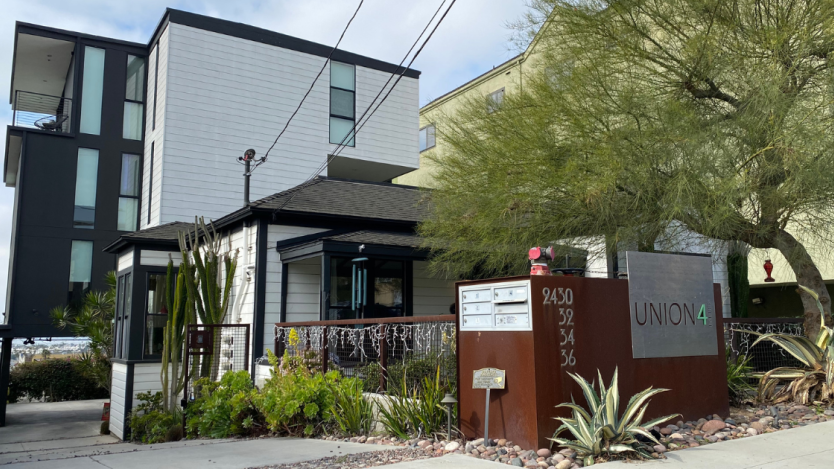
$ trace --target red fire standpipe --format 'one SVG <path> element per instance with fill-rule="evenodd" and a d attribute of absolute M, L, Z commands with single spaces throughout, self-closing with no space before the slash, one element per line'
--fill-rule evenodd
<path fill-rule="evenodd" d="M 528 256 L 531 262 L 531 271 L 530 275 L 543 275 L 548 276 L 552 275 L 547 263 L 548 260 L 554 260 L 554 251 L 552 246 L 547 248 L 537 247 L 531 248 L 528 253 Z"/>

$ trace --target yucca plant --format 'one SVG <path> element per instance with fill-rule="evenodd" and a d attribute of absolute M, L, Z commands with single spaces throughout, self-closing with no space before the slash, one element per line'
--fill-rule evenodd
<path fill-rule="evenodd" d="M 733 358 L 730 349 L 726 348 L 727 372 L 727 379 L 728 391 L 731 402 L 735 404 L 740 404 L 748 400 L 755 389 L 750 383 L 753 376 L 752 368 L 749 364 L 751 357 L 740 354 Z"/>
<path fill-rule="evenodd" d="M 799 361 L 804 367 L 779 367 L 764 373 L 754 373 L 753 376 L 759 377 L 758 396 L 760 400 L 774 404 L 790 401 L 805 404 L 817 401 L 830 401 L 834 395 L 832 387 L 834 380 L 834 330 L 825 325 L 826 315 L 817 295 L 814 291 L 804 286 L 798 286 L 815 299 L 820 312 L 821 326 L 815 342 L 803 336 L 797 336 L 775 333 L 761 333 L 750 331 L 738 331 L 759 336 L 751 346 L 752 347 L 763 341 L 769 341 L 780 347 Z M 779 385 L 786 381 L 790 381 L 780 389 Z"/>
<path fill-rule="evenodd" d="M 366 399 L 363 394 L 364 382 L 355 378 L 344 378 L 340 384 L 332 386 L 335 397 L 335 402 L 333 416 L 342 433 L 349 436 L 358 435 L 369 435 L 372 429 L 373 421 L 373 405 L 370 400 Z"/>
<path fill-rule="evenodd" d="M 655 395 L 669 390 L 649 388 L 631 397 L 621 416 L 619 410 L 620 398 L 618 388 L 618 372 L 616 368 L 610 385 L 607 389 L 598 371 L 599 395 L 594 391 L 594 384 L 588 382 L 580 376 L 568 373 L 571 378 L 578 383 L 582 390 L 589 407 L 588 411 L 574 402 L 560 404 L 555 408 L 569 408 L 572 412 L 572 418 L 554 418 L 563 423 L 550 439 L 560 446 L 574 450 L 586 466 L 594 464 L 596 458 L 605 454 L 633 452 L 645 458 L 651 458 L 652 448 L 638 439 L 638 435 L 656 445 L 660 444 L 648 429 L 673 418 L 679 414 L 669 415 L 641 423 L 651 399 Z M 567 430 L 572 434 L 574 439 L 557 438 L 559 434 Z"/>

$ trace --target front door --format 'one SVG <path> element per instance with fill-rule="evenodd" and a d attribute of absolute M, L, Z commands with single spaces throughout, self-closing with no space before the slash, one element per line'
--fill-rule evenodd
<path fill-rule="evenodd" d="M 327 319 L 353 319 L 399 317 L 405 316 L 405 271 L 406 261 L 359 258 L 351 258 L 331 257 L 331 274 L 329 308 Z"/>

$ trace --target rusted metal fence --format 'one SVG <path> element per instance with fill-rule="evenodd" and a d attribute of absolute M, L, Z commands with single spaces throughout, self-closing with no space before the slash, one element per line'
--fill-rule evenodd
<path fill-rule="evenodd" d="M 250 324 L 197 324 L 188 326 L 186 341 L 185 367 L 186 371 L 185 386 L 185 395 L 188 399 L 192 399 L 193 382 L 203 377 L 207 377 L 216 382 L 228 371 L 249 371 L 250 337 Z"/>
<path fill-rule="evenodd" d="M 762 342 L 753 346 L 758 336 L 744 332 L 749 331 L 760 333 L 778 333 L 798 336 L 803 334 L 803 319 L 799 318 L 723 318 L 726 344 L 734 360 L 739 355 L 744 355 L 750 358 L 749 364 L 755 372 L 765 372 L 778 367 L 791 367 L 800 366 L 800 362 L 780 347 L 768 341 Z"/>
<path fill-rule="evenodd" d="M 294 366 L 305 366 L 312 370 L 325 373 L 331 370 L 338 370 L 343 376 L 362 378 L 365 383 L 365 390 L 371 392 L 381 392 L 398 389 L 403 386 L 409 389 L 420 386 L 426 378 L 434 380 L 438 372 L 445 386 L 455 387 L 457 380 L 456 341 L 456 322 L 454 314 L 438 316 L 281 323 L 275 324 L 275 354 L 283 360 L 290 359 Z"/>

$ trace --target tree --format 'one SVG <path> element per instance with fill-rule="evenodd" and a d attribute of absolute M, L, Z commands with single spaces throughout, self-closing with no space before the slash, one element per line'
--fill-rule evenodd
<path fill-rule="evenodd" d="M 108 272 L 105 278 L 108 288 L 104 292 L 90 291 L 79 305 L 56 307 L 50 311 L 50 317 L 57 328 L 70 330 L 76 337 L 85 337 L 89 339 L 90 353 L 82 355 L 82 361 L 94 376 L 101 387 L 109 390 L 111 371 L 109 360 L 113 355 L 114 338 L 113 333 L 113 320 L 115 316 L 116 294 L 117 282 L 115 272 Z"/>
<path fill-rule="evenodd" d="M 538 43 L 539 65 L 526 77 L 522 91 L 508 95 L 495 113 L 483 98 L 470 98 L 457 114 L 438 117 L 437 133 L 447 149 L 436 157 L 440 168 L 430 202 L 431 216 L 420 228 L 431 246 L 440 248 L 434 266 L 450 276 L 473 272 L 522 272 L 526 267 L 524 252 L 531 246 L 560 240 L 566 244 L 597 235 L 610 247 L 626 244 L 650 249 L 659 244 L 673 246 L 709 239 L 712 246 L 740 241 L 754 248 L 775 250 L 783 254 L 799 281 L 817 293 L 830 322 L 831 300 L 818 269 L 805 244 L 828 250 L 833 245 L 829 217 L 834 199 L 834 138 L 832 117 L 834 92 L 829 56 L 834 49 L 834 2 L 823 0 L 636 0 L 611 2 L 596 0 L 536 0 L 525 23 L 529 28 L 543 22 Z M 800 291 L 805 313 L 805 334 L 815 338 L 821 321 L 814 299 Z"/>

